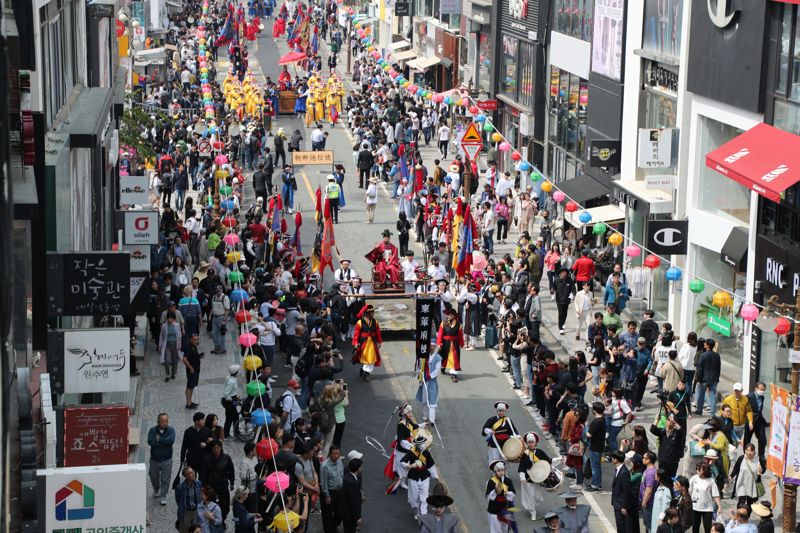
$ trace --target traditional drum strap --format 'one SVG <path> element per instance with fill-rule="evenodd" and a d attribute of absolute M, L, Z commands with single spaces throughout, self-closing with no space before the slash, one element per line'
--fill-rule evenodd
<path fill-rule="evenodd" d="M 423 452 L 422 451 L 418 451 L 417 448 L 413 448 L 412 447 L 411 452 L 427 469 L 427 460 Z"/>
<path fill-rule="evenodd" d="M 496 421 L 492 427 L 492 431 L 496 431 L 501 427 L 505 425 L 506 418 L 502 417 Z"/>
<path fill-rule="evenodd" d="M 501 488 L 504 493 L 508 491 L 508 489 L 507 485 L 500 480 L 497 476 L 493 476 L 491 479 L 495 484 L 495 490 L 496 492 L 498 488 Z"/>
<path fill-rule="evenodd" d="M 529 457 L 534 464 L 540 460 L 537 455 L 536 457 L 535 451 L 527 450 L 526 452 Z"/>

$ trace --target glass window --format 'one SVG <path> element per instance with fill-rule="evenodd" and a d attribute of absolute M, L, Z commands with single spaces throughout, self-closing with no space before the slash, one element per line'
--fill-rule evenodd
<path fill-rule="evenodd" d="M 789 94 L 789 98 L 795 100 L 800 100 L 800 33 L 798 30 L 798 22 L 800 22 L 800 12 L 795 7 L 795 18 L 794 16 L 795 30 L 793 52 L 791 83 Z M 786 11 L 790 11 L 788 8 Z"/>
<path fill-rule="evenodd" d="M 478 53 L 479 57 L 478 76 L 478 86 L 479 90 L 489 93 L 491 88 L 490 86 L 491 80 L 490 68 L 491 64 L 491 55 L 490 39 L 488 34 L 481 33 L 479 37 L 479 48 Z"/>
<path fill-rule="evenodd" d="M 503 36 L 503 42 L 502 77 L 500 81 L 500 93 L 515 100 L 517 99 L 517 67 L 519 43 L 518 39 L 508 36 Z"/>
<path fill-rule="evenodd" d="M 794 103 L 776 99 L 775 104 L 773 122 L 774 126 L 796 135 L 800 135 L 800 105 Z"/>
<path fill-rule="evenodd" d="M 533 44 L 524 42 L 520 44 L 520 57 L 519 80 L 520 85 L 519 96 L 519 102 L 522 104 L 532 108 L 534 104 L 534 59 L 535 49 Z"/>
<path fill-rule="evenodd" d="M 585 155 L 587 127 L 586 123 L 588 104 L 588 81 L 555 67 L 551 67 L 551 81 L 549 119 L 549 137 L 551 141 L 565 149 L 571 155 L 583 159 Z"/>
<path fill-rule="evenodd" d="M 555 31 L 590 42 L 592 33 L 593 0 L 556 0 L 555 4 L 556 10 L 555 19 Z"/>
<path fill-rule="evenodd" d="M 738 223 L 749 223 L 750 193 L 748 188 L 704 165 L 700 165 L 698 208 L 715 215 L 734 220 Z M 742 133 L 739 129 L 706 117 L 701 117 L 700 129 L 702 157 Z"/>
<path fill-rule="evenodd" d="M 673 57 L 678 57 L 681 37 L 682 9 L 683 0 L 645 0 L 644 15 L 643 48 L 649 50 Z"/>
<path fill-rule="evenodd" d="M 792 6 L 784 5 L 783 8 L 782 27 L 780 51 L 779 82 L 778 83 L 777 92 L 785 95 L 788 76 L 791 51 L 792 11 Z"/>

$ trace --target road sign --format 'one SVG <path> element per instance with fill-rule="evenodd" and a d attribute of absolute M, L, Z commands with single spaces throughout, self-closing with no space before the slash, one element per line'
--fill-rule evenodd
<path fill-rule="evenodd" d="M 460 140 L 460 147 L 461 147 L 469 160 L 474 160 L 483 147 L 483 141 L 474 123 L 471 123 Z"/>
<path fill-rule="evenodd" d="M 210 155 L 212 150 L 212 147 L 210 141 L 206 140 L 202 140 L 198 145 L 198 151 L 200 155 Z"/>

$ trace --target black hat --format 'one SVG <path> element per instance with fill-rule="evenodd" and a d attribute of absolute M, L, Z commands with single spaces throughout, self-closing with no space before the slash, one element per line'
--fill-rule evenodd
<path fill-rule="evenodd" d="M 382 232 L 382 237 L 389 237 L 393 234 L 392 233 L 390 230 L 386 229 Z"/>
<path fill-rule="evenodd" d="M 454 500 L 450 496 L 444 495 L 432 495 L 428 496 L 426 500 L 427 504 L 433 507 L 446 507 L 452 505 Z"/>

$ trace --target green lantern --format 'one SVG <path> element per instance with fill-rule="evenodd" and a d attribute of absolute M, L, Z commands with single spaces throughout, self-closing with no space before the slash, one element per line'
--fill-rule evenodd
<path fill-rule="evenodd" d="M 494 128 L 493 125 L 487 122 L 486 122 L 483 127 L 483 130 L 488 133 L 492 132 Z"/>
<path fill-rule="evenodd" d="M 255 380 L 250 382 L 246 385 L 246 391 L 249 396 L 254 397 L 259 396 L 265 394 L 266 390 L 266 385 L 259 381 Z"/>
<path fill-rule="evenodd" d="M 244 280 L 244 276 L 242 272 L 238 271 L 231 271 L 229 274 L 229 280 L 233 283 L 242 283 Z"/>
<path fill-rule="evenodd" d="M 692 293 L 697 294 L 701 292 L 705 289 L 705 284 L 703 280 L 695 278 L 689 282 L 689 289 Z"/>
<path fill-rule="evenodd" d="M 606 224 L 602 222 L 598 222 L 593 225 L 593 229 L 592 230 L 594 235 L 602 235 L 606 233 L 607 228 Z"/>
<path fill-rule="evenodd" d="M 229 196 L 232 192 L 232 187 L 227 185 L 225 185 L 220 187 L 219 191 L 221 195 L 225 196 Z"/>
<path fill-rule="evenodd" d="M 530 175 L 530 179 L 534 182 L 539 182 L 537 181 L 541 180 L 542 176 L 540 173 L 534 170 L 535 171 L 532 171 Z"/>

